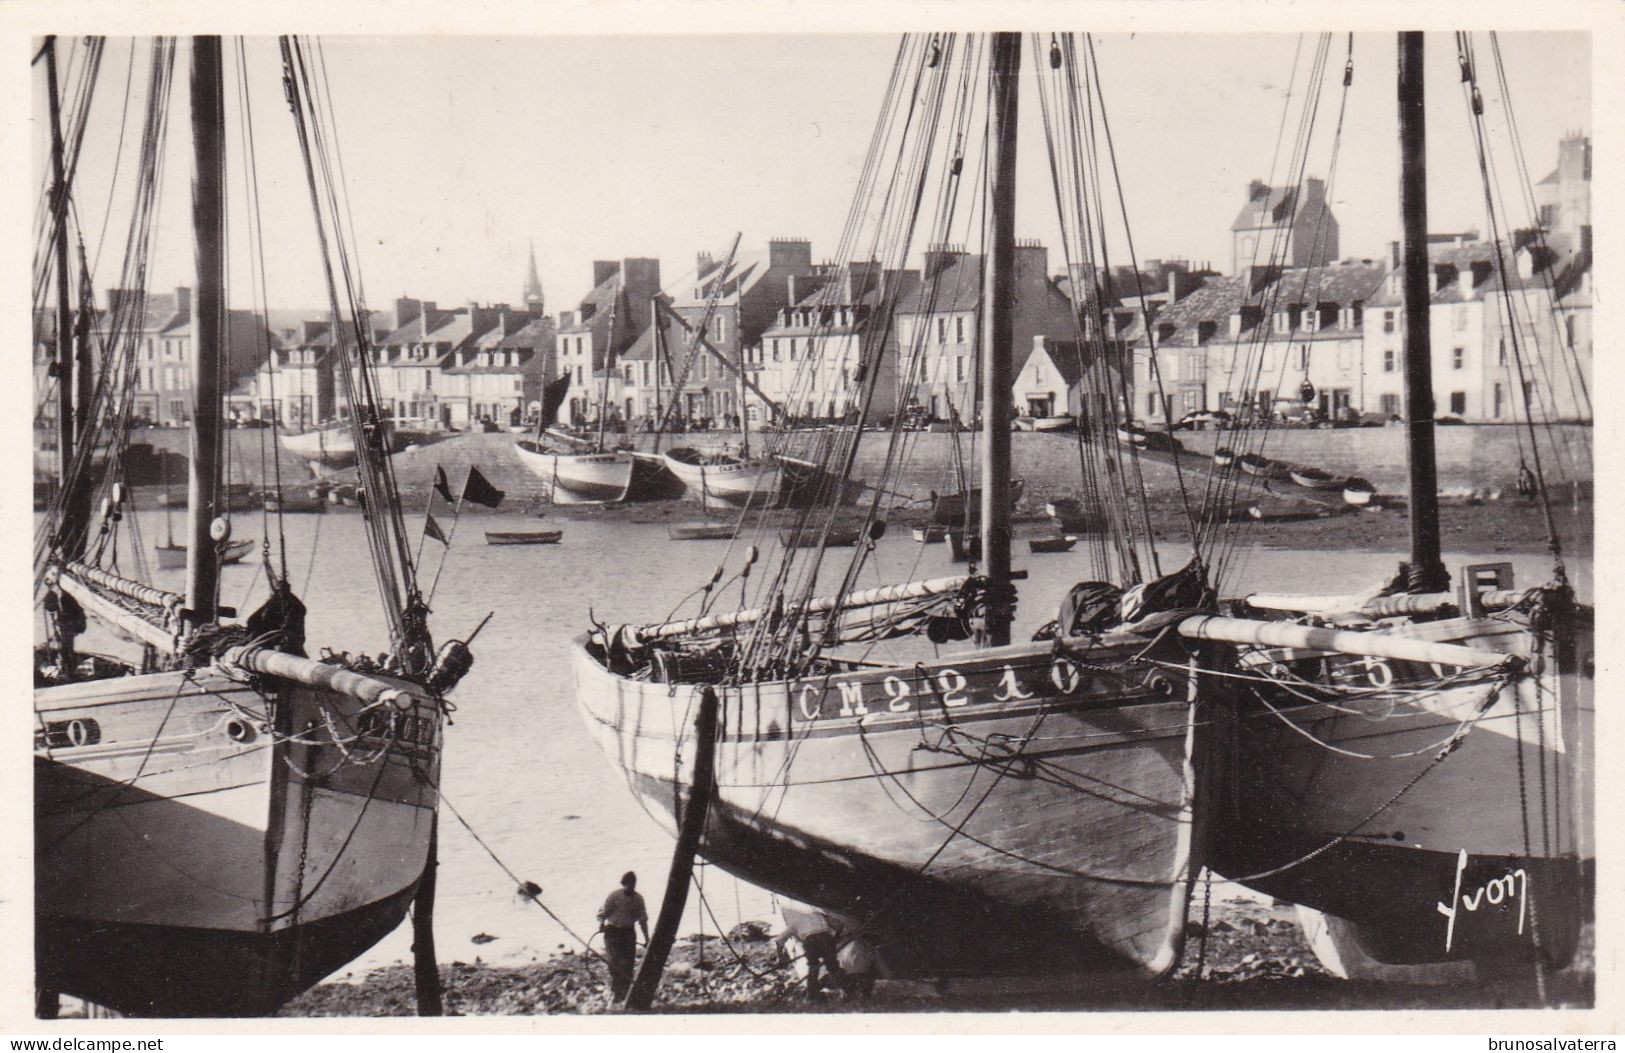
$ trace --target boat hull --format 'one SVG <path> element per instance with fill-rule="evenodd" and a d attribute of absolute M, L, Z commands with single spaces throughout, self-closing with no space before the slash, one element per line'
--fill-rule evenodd
<path fill-rule="evenodd" d="M 313 469 L 333 470 L 353 467 L 358 462 L 350 425 L 346 423 L 299 433 L 281 435 L 280 440 L 285 450 L 306 460 Z M 386 452 L 392 454 L 402 452 L 410 447 L 428 445 L 449 439 L 453 434 L 443 429 L 421 423 L 415 425 L 394 421 L 385 421 Z"/>
<path fill-rule="evenodd" d="M 212 669 L 100 680 L 37 690 L 35 783 L 37 983 L 133 1016 L 225 1015 L 268 1012 L 370 946 L 400 921 L 426 865 L 436 801 L 440 717 L 430 703 L 417 702 L 408 711 L 370 710 L 352 696 L 264 679 L 268 694 Z"/>
<path fill-rule="evenodd" d="M 699 451 L 684 449 L 661 454 L 661 463 L 684 485 L 686 496 L 706 502 L 715 500 L 734 507 L 778 507 L 782 502 L 780 468 L 778 462 L 758 459 L 738 460 L 721 460 L 707 464 Z"/>
<path fill-rule="evenodd" d="M 701 840 L 703 856 L 753 884 L 857 919 L 893 976 L 1029 974 L 1063 968 L 1163 975 L 1178 963 L 1190 880 L 1202 865 L 1208 797 L 1198 705 L 1171 679 L 1127 680 L 1091 673 L 1045 644 L 1003 648 L 891 671 L 870 669 L 815 679 L 722 688 L 716 803 Z M 692 729 L 681 725 L 702 688 L 627 679 L 610 673 L 580 640 L 575 655 L 576 692 L 587 726 L 632 789 L 671 830 L 693 771 Z M 1097 668 L 1130 652 L 1098 647 L 1079 659 Z"/>
<path fill-rule="evenodd" d="M 1587 629 L 1574 655 L 1536 657 L 1543 668 L 1499 689 L 1492 684 L 1420 689 L 1438 670 L 1376 660 L 1346 659 L 1336 675 L 1355 686 L 1416 683 L 1418 690 L 1330 703 L 1302 702 L 1244 714 L 1232 762 L 1233 807 L 1219 809 L 1213 868 L 1251 887 L 1344 920 L 1337 930 L 1358 943 L 1360 955 L 1387 964 L 1535 958 L 1560 965 L 1571 957 L 1590 906 L 1594 861 L 1591 774 L 1593 704 L 1590 677 L 1579 673 L 1592 647 Z M 1407 626 L 1404 634 L 1535 657 L 1535 637 L 1526 628 L 1503 620 L 1458 619 Z M 1460 742 L 1440 760 L 1439 751 L 1465 727 Z M 1284 663 L 1297 671 L 1307 668 L 1287 656 Z M 1512 875 L 1517 894 L 1502 884 Z"/>
<path fill-rule="evenodd" d="M 569 453 L 539 445 L 529 440 L 522 440 L 512 447 L 521 464 L 539 480 L 544 494 L 555 504 L 601 504 L 660 499 L 675 495 L 675 488 L 669 475 L 660 464 L 626 451 L 598 453 Z"/>
<path fill-rule="evenodd" d="M 562 538 L 563 530 L 527 532 L 505 532 L 485 531 L 485 538 L 488 545 L 536 545 L 557 544 Z"/>

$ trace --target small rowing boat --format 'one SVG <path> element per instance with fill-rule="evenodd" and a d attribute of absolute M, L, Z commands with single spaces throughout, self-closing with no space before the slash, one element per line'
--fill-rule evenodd
<path fill-rule="evenodd" d="M 1346 481 L 1320 469 L 1312 467 L 1296 467 L 1288 470 L 1292 480 L 1299 485 L 1308 489 L 1323 490 L 1341 489 Z"/>
<path fill-rule="evenodd" d="M 716 540 L 733 538 L 735 526 L 729 523 L 698 522 L 668 525 L 668 536 L 670 540 Z"/>
<path fill-rule="evenodd" d="M 811 531 L 798 533 L 793 531 L 780 531 L 780 542 L 787 548 L 817 548 L 821 543 L 827 547 L 854 547 L 862 533 L 857 526 L 846 527 L 835 526 L 822 533 Z"/>
<path fill-rule="evenodd" d="M 1078 539 L 1075 535 L 1064 534 L 1059 536 L 1029 539 L 1029 548 L 1032 553 L 1049 553 L 1070 551 Z"/>
<path fill-rule="evenodd" d="M 557 544 L 562 538 L 563 530 L 550 530 L 546 531 L 485 531 L 487 545 L 530 545 Z"/>

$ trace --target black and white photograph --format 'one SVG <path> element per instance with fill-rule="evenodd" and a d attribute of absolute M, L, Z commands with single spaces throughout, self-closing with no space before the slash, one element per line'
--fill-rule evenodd
<path fill-rule="evenodd" d="M 1593 151 L 1619 132 L 1600 92 L 1621 12 L 1578 2 L 1540 22 L 1514 8 L 1222 4 L 1087 5 L 881 6 L 585 5 L 344 19 L 305 8 L 165 18 L 37 7 L 11 31 L 9 330 L 33 350 L 7 384 L 32 432 L 32 759 L 8 775 L 7 1027 L 16 1034 L 112 1034 L 126 1018 L 197 1019 L 247 1034 L 286 1018 L 364 1035 L 383 1018 L 447 1017 L 468 1035 L 548 1016 L 742 1031 L 975 1028 L 982 1013 L 1090 1034 L 1125 1012 L 1179 1031 L 1383 1030 L 1423 1010 L 1463 1032 L 1605 1033 L 1616 946 L 1597 843 L 1612 767 L 1596 755 L 1595 409 L 1609 378 L 1593 373 L 1594 318 Z"/>

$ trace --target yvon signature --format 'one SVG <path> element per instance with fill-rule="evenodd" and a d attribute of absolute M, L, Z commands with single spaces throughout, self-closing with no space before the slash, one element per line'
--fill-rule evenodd
<path fill-rule="evenodd" d="M 1468 854 L 1464 848 L 1459 854 L 1452 897 L 1449 903 L 1437 903 L 1437 910 L 1448 918 L 1445 947 L 1446 953 L 1452 949 L 1458 912 L 1463 908 L 1470 912 L 1476 912 L 1485 901 L 1492 905 L 1499 905 L 1516 897 L 1518 905 L 1518 934 L 1523 935 L 1528 905 L 1528 874 L 1523 868 L 1517 868 L 1480 886 L 1469 895 L 1462 892 L 1462 877 L 1468 861 Z"/>

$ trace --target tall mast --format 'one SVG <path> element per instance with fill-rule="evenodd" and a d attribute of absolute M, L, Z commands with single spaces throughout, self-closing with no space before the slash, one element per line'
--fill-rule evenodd
<path fill-rule="evenodd" d="M 1448 588 L 1448 576 L 1441 561 L 1438 512 L 1430 331 L 1430 270 L 1427 245 L 1427 187 L 1425 157 L 1424 40 L 1422 32 L 1399 33 L 1398 92 L 1401 157 L 1400 193 L 1403 229 L 1402 272 L 1404 311 L 1403 336 L 1411 549 L 1410 589 L 1421 592 L 1437 592 Z"/>
<path fill-rule="evenodd" d="M 58 387 L 58 410 L 59 485 L 64 488 L 62 509 L 58 529 L 63 560 L 78 560 L 83 553 L 89 509 L 89 486 L 68 489 L 68 479 L 77 446 L 78 431 L 88 416 L 89 400 L 85 399 L 75 408 L 75 364 L 73 338 L 73 302 L 70 296 L 70 260 L 68 248 L 68 190 L 66 181 L 55 36 L 46 42 L 45 52 L 52 150 L 53 184 L 52 202 L 57 285 L 56 364 Z"/>
<path fill-rule="evenodd" d="M 665 419 L 662 401 L 662 379 L 661 374 L 667 360 L 665 332 L 659 309 L 658 294 L 650 300 L 651 319 L 654 341 L 653 349 L 655 393 L 655 417 L 657 424 L 653 447 L 654 453 L 659 453 Z"/>
<path fill-rule="evenodd" d="M 736 312 L 733 335 L 738 349 L 736 357 L 738 373 L 738 402 L 737 407 L 742 439 L 741 457 L 747 460 L 750 456 L 748 420 L 746 410 L 747 389 L 745 347 L 738 330 L 738 316 Z"/>
<path fill-rule="evenodd" d="M 216 546 L 210 530 L 219 510 L 220 367 L 223 360 L 225 324 L 224 283 L 224 185 L 223 82 L 220 38 L 216 36 L 193 37 L 190 90 L 194 152 L 193 219 L 197 288 L 193 321 L 194 341 L 192 371 L 194 401 L 189 470 L 189 516 L 186 601 L 193 627 L 215 621 L 219 569 Z"/>
<path fill-rule="evenodd" d="M 1000 647 L 1010 642 L 1011 610 L 1001 597 L 1008 588 L 1011 573 L 1010 498 L 1011 450 L 1009 400 L 1012 387 L 1012 315 L 1014 251 L 1014 195 L 1021 38 L 1019 33 L 995 33 L 991 58 L 988 213 L 982 305 L 984 349 L 981 372 L 983 433 L 981 530 L 983 570 L 993 585 L 996 602 L 990 603 L 986 621 L 986 644 Z"/>

